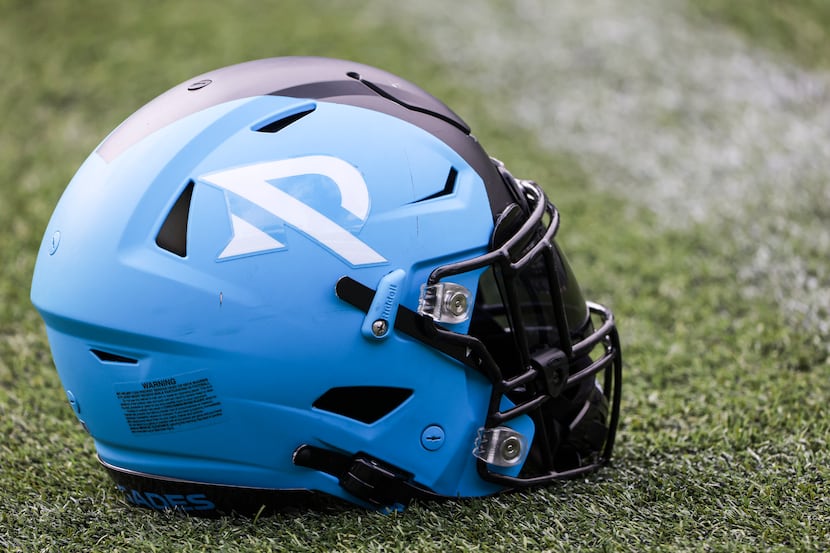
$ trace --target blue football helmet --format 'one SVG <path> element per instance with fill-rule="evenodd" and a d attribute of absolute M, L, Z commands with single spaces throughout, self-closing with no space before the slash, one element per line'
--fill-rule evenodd
<path fill-rule="evenodd" d="M 486 154 L 462 119 L 433 96 L 393 74 L 355 62 L 295 56 L 242 63 L 192 78 L 151 101 L 114 130 L 87 159 L 66 189 L 48 225 L 35 267 L 31 298 L 44 319 L 53 357 L 72 409 L 93 439 L 101 462 L 131 504 L 203 515 L 260 511 L 332 496 L 370 508 L 388 508 L 423 499 L 482 496 L 584 474 L 610 461 L 619 414 L 622 360 L 613 316 L 607 308 L 585 300 L 568 262 L 554 240 L 560 215 L 536 182 L 514 178 L 501 163 Z"/>

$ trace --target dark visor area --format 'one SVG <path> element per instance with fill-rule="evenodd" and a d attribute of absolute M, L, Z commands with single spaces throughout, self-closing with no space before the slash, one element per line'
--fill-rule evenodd
<path fill-rule="evenodd" d="M 564 257 L 554 248 L 553 269 L 557 274 L 560 287 L 558 295 L 551 290 L 550 270 L 545 258 L 541 256 L 535 257 L 529 264 L 518 271 L 508 285 L 498 266 L 488 268 L 480 278 L 469 334 L 482 341 L 507 377 L 520 371 L 521 367 L 510 370 L 511 365 L 515 365 L 522 357 L 523 343 L 531 355 L 541 350 L 562 347 L 556 316 L 556 301 L 563 301 L 571 339 L 577 341 L 583 337 L 588 321 L 586 304 L 578 285 Z M 515 302 L 516 307 L 513 311 L 507 309 L 505 297 Z M 516 333 L 517 329 L 521 329 L 521 337 Z"/>

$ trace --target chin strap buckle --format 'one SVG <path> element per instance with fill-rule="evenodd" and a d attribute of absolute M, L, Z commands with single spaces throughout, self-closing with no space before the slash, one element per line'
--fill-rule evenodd
<path fill-rule="evenodd" d="M 339 484 L 349 493 L 378 507 L 394 507 L 398 504 L 408 503 L 408 497 L 402 503 L 400 493 L 403 489 L 404 483 L 408 480 L 407 476 L 394 472 L 390 467 L 385 467 L 375 460 L 359 456 L 355 456 L 346 472 L 339 477 Z"/>
<path fill-rule="evenodd" d="M 418 485 L 412 481 L 413 475 L 362 453 L 358 453 L 352 456 L 319 447 L 303 444 L 293 454 L 293 464 L 327 473 L 338 478 L 341 487 L 355 497 L 366 502 L 379 509 L 389 508 L 398 510 L 415 499 L 440 499 L 440 495 Z"/>
<path fill-rule="evenodd" d="M 569 362 L 567 356 L 561 349 L 555 348 L 548 348 L 534 355 L 531 360 L 532 365 L 542 377 L 542 381 L 545 387 L 545 390 L 550 397 L 554 398 L 560 395 L 568 380 L 569 374 Z"/>

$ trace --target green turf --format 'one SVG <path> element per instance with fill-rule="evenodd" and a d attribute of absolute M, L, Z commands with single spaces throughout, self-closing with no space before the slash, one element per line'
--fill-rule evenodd
<path fill-rule="evenodd" d="M 0 5 L 0 272 L 0 550 L 51 551 L 268 551 L 320 551 L 715 550 L 825 550 L 830 548 L 830 409 L 830 384 L 825 332 L 788 323 L 774 298 L 761 296 L 747 300 L 735 275 L 736 260 L 751 255 L 714 225 L 662 231 L 651 213 L 615 194 L 595 192 L 583 169 L 564 153 L 545 151 L 528 135 L 496 124 L 481 110 L 487 91 L 468 89 L 419 45 L 411 21 L 396 18 L 390 4 L 287 2 L 266 9 L 260 2 L 147 2 L 115 6 L 106 1 L 64 2 L 6 1 Z M 515 173 L 544 182 L 564 215 L 561 239 L 589 296 L 612 305 L 619 318 L 626 364 L 623 416 L 614 466 L 594 476 L 545 489 L 474 501 L 416 505 L 403 513 L 384 515 L 356 510 L 288 513 L 254 520 L 231 518 L 205 521 L 126 507 L 95 460 L 93 446 L 74 420 L 54 370 L 40 321 L 27 299 L 35 253 L 54 203 L 79 164 L 109 130 L 145 101 L 191 75 L 237 61 L 286 54 L 330 55 L 357 59 L 398 72 L 444 98 L 471 123 L 489 151 L 506 161 Z M 825 4 L 803 0 L 786 4 L 799 13 L 795 26 L 779 25 L 781 6 L 755 2 L 741 18 L 753 20 L 751 36 L 764 43 L 768 34 L 796 60 L 813 67 L 815 60 L 793 44 L 815 24 L 827 34 Z M 747 4 L 697 0 L 712 18 L 729 21 Z M 825 264 L 818 249 L 809 261 Z"/>
<path fill-rule="evenodd" d="M 785 55 L 808 67 L 830 68 L 830 50 L 827 46 L 830 41 L 830 4 L 824 0 L 764 0 L 760 2 L 748 0 L 691 0 L 691 4 L 714 21 L 725 24 L 737 30 L 752 41 Z"/>

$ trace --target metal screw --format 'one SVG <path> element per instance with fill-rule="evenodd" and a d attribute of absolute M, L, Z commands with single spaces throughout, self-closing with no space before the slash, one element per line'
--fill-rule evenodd
<path fill-rule="evenodd" d="M 467 310 L 467 299 L 464 293 L 458 292 L 452 295 L 448 304 L 449 311 L 456 316 L 461 316 L 465 314 Z"/>
<path fill-rule="evenodd" d="M 521 442 L 517 436 L 509 436 L 501 443 L 500 450 L 500 454 L 503 460 L 508 461 L 514 461 L 521 455 Z"/>
<path fill-rule="evenodd" d="M 375 336 L 380 337 L 384 336 L 388 330 L 388 322 L 382 319 L 378 319 L 372 323 L 372 331 Z"/>

